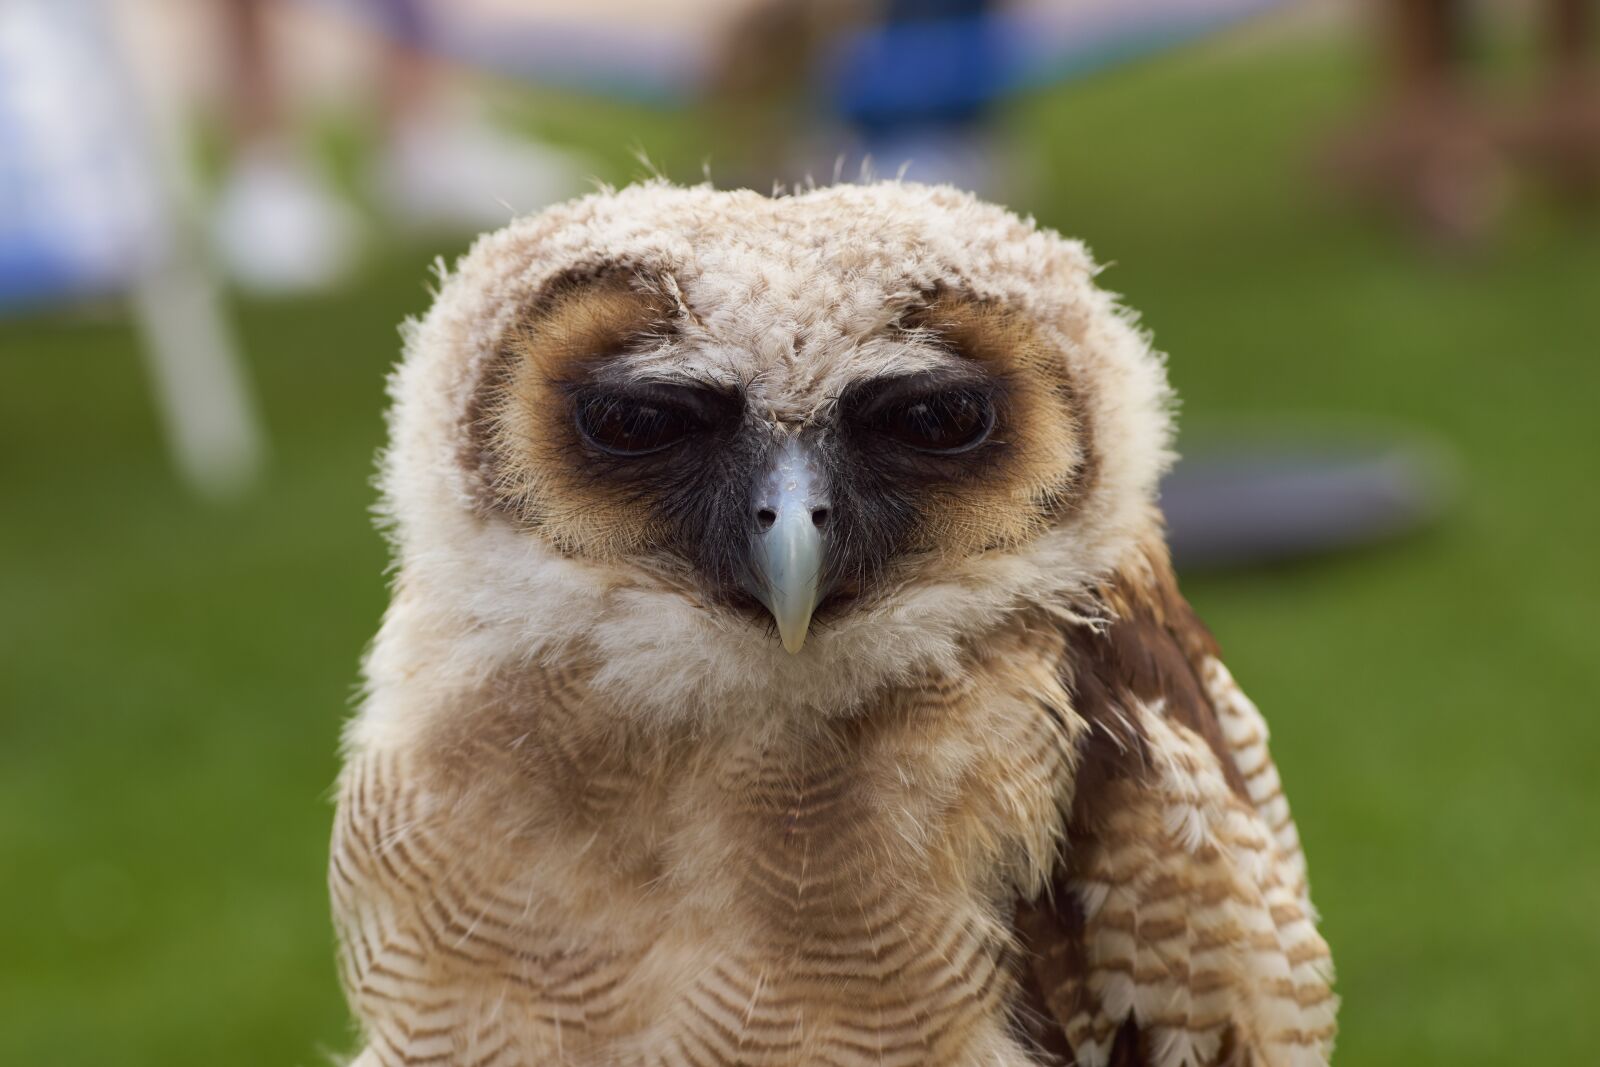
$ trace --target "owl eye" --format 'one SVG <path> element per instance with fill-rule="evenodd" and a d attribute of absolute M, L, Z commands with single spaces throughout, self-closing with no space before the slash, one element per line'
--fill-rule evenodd
<path fill-rule="evenodd" d="M 878 431 L 907 446 L 922 452 L 941 455 L 959 454 L 975 448 L 989 437 L 995 422 L 995 411 L 989 397 L 981 391 L 969 389 L 951 389 L 892 401 L 879 407 L 873 414 L 872 423 Z"/>
<path fill-rule="evenodd" d="M 576 425 L 583 438 L 600 451 L 616 456 L 635 457 L 663 451 L 705 428 L 705 423 L 694 411 L 663 396 L 634 396 L 623 394 L 606 393 L 580 397 L 576 407 Z"/>

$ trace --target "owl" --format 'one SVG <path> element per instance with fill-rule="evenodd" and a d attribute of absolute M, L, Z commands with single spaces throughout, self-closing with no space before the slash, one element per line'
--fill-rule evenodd
<path fill-rule="evenodd" d="M 396 564 L 392 600 L 365 663 L 366 694 L 347 730 L 329 872 L 342 979 L 362 1033 L 359 1067 L 897 1067 L 1311 1065 L 1326 1064 L 1336 1028 L 1329 951 L 1316 928 L 1301 847 L 1258 714 L 1177 589 L 1155 493 L 1170 456 L 1170 394 L 1162 361 L 1129 314 L 1094 283 L 1096 268 L 1083 246 L 954 189 L 901 182 L 834 186 L 774 197 L 653 182 L 570 201 L 483 238 L 443 280 L 431 311 L 406 328 L 379 482 Z"/>

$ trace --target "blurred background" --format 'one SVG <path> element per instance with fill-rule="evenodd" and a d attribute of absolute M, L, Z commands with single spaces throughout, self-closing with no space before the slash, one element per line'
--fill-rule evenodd
<path fill-rule="evenodd" d="M 339 730 L 385 599 L 385 548 L 369 522 L 370 476 L 399 321 L 426 309 L 435 262 L 459 255 L 473 233 L 593 186 L 648 175 L 758 187 L 896 173 L 971 186 L 1088 242 L 1171 358 L 1188 459 L 1166 491 L 1186 589 L 1272 725 L 1341 975 L 1343 1065 L 1592 1063 L 1600 1043 L 1600 505 L 1600 81 L 1595 3 L 1269 0 L 650 0 L 0 0 L 0 1063 L 318 1065 L 352 1044 L 335 976 L 323 876 Z"/>

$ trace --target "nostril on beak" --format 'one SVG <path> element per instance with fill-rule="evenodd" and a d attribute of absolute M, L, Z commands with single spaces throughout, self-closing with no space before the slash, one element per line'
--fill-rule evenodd
<path fill-rule="evenodd" d="M 751 547 L 751 591 L 771 612 L 784 648 L 791 654 L 801 652 L 820 594 L 825 594 L 824 575 L 827 559 L 824 527 L 830 520 L 832 510 L 825 477 L 812 447 L 805 444 L 792 432 L 780 441 L 754 491 L 747 514 L 756 521 Z"/>

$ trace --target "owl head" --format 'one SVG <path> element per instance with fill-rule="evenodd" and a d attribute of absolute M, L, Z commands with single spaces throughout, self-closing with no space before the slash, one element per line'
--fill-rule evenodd
<path fill-rule="evenodd" d="M 578 663 L 624 714 L 660 719 L 793 709 L 821 715 L 850 708 L 895 680 L 960 668 L 965 650 L 1021 609 L 1065 611 L 1160 529 L 1153 494 L 1169 456 L 1169 396 L 1161 360 L 1112 297 L 1094 286 L 1095 267 L 1082 246 L 954 189 L 901 182 L 834 186 L 781 197 L 651 182 L 562 204 L 483 238 L 445 279 L 428 316 L 407 327 L 405 355 L 392 379 L 391 439 L 380 477 L 399 566 L 395 602 L 369 669 L 377 682 L 427 664 L 461 682 L 516 662 Z"/>

